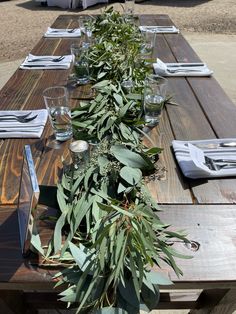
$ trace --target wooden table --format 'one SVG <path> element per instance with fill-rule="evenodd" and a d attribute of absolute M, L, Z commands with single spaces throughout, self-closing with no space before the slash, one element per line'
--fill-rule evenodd
<path fill-rule="evenodd" d="M 179 229 L 185 229 L 188 233 L 190 239 L 196 242 L 199 247 L 195 248 L 179 247 L 182 252 L 194 256 L 191 260 L 178 259 L 178 265 L 183 270 L 184 276 L 178 279 L 171 271 L 170 275 L 175 284 L 174 289 L 204 289 L 198 300 L 197 306 L 192 303 L 178 303 L 179 307 L 213 306 L 218 303 L 224 294 L 230 289 L 236 288 L 236 189 L 236 177 L 229 178 L 205 180 L 192 180 L 184 177 L 176 163 L 171 148 L 172 139 L 187 140 L 235 137 L 236 131 L 236 107 L 226 95 L 214 77 L 168 78 L 169 88 L 179 106 L 167 106 L 160 124 L 152 133 L 152 137 L 157 145 L 165 149 L 160 158 L 161 163 L 167 169 L 162 180 L 150 183 L 149 187 L 153 195 L 164 210 L 159 214 L 162 219 Z M 50 136 L 53 131 L 48 123 L 40 140 L 26 139 L 15 139 L 1 140 L 0 147 L 0 264 L 0 288 L 7 290 L 31 290 L 44 291 L 53 287 L 49 270 L 38 269 L 29 264 L 29 260 L 22 258 L 20 250 L 18 225 L 17 221 L 16 208 L 22 160 L 22 149 L 25 144 L 30 144 L 35 162 L 39 184 L 44 185 L 56 185 L 61 167 L 61 157 L 68 154 L 68 143 L 63 143 L 60 148 L 56 150 L 49 147 Z M 67 85 L 67 81 L 70 70 L 17 70 L 1 91 L 0 96 L 1 110 L 8 109 L 35 109 L 44 108 L 42 92 L 46 87 L 56 85 Z M 165 62 L 196 62 L 201 61 L 181 34 L 157 34 L 155 54 Z M 70 53 L 70 45 L 76 39 L 50 39 L 42 38 L 32 51 L 35 55 L 47 54 L 61 55 Z M 140 23 L 144 25 L 174 25 L 167 15 L 140 16 Z M 63 15 L 58 17 L 52 27 L 64 28 L 77 26 L 76 16 Z M 86 95 L 86 88 L 79 87 L 76 93 L 82 98 Z M 203 305 L 206 296 L 211 296 L 207 299 L 209 304 Z M 160 302 L 160 307 L 165 307 L 164 303 Z M 176 301 L 173 306 L 177 307 Z"/>

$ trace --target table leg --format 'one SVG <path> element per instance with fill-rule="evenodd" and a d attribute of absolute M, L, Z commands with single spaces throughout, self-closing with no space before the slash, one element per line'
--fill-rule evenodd
<path fill-rule="evenodd" d="M 203 290 L 198 299 L 196 309 L 190 310 L 189 314 L 208 314 L 212 313 L 213 308 L 216 306 L 229 291 L 229 289 L 205 289 L 207 290 Z"/>
<path fill-rule="evenodd" d="M 30 312 L 28 310 L 26 305 L 24 301 L 23 291 L 7 290 L 1 290 L 0 293 L 0 297 L 2 301 L 2 307 L 4 307 L 4 313 L 15 314 L 27 314 L 29 313 L 35 314 L 35 312 L 30 310 Z M 2 313 L 2 309 L 0 312 Z"/>

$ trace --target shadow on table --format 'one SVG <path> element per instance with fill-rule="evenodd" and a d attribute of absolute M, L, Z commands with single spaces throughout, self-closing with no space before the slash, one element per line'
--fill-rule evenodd
<path fill-rule="evenodd" d="M 7 210 L 1 208 L 1 216 L 4 217 L 4 221 L 2 223 L 2 217 L 1 219 L 0 238 L 0 282 L 9 282 L 13 278 L 15 273 L 23 266 L 24 262 L 21 251 L 19 232 L 18 219 L 17 213 L 16 209 L 5 209 Z"/>
<path fill-rule="evenodd" d="M 146 0 L 137 0 L 137 3 L 139 3 L 143 5 L 156 5 L 162 7 L 162 6 L 173 7 L 184 7 L 182 8 L 189 7 L 194 7 L 200 5 L 213 0 Z"/>

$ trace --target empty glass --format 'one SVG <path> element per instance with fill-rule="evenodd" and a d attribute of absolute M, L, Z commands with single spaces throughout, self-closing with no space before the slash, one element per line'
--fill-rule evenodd
<path fill-rule="evenodd" d="M 143 31 L 142 33 L 141 31 L 142 40 L 140 52 L 140 56 L 143 58 L 148 58 L 152 57 L 154 46 L 155 48 L 156 33 L 152 32 Z"/>
<path fill-rule="evenodd" d="M 71 112 L 69 107 L 68 94 L 67 89 L 62 86 L 56 86 L 54 87 L 49 87 L 43 91 L 43 96 L 46 107 L 48 111 L 51 124 L 54 131 L 55 136 L 56 140 L 61 141 L 65 141 L 71 138 L 73 134 L 72 131 L 71 116 Z"/>
<path fill-rule="evenodd" d="M 157 75 L 150 75 L 145 79 L 144 96 L 144 108 L 145 120 L 146 124 L 150 126 L 154 126 L 158 124 L 160 120 L 161 115 L 165 100 L 167 89 L 167 80 L 164 78 Z"/>

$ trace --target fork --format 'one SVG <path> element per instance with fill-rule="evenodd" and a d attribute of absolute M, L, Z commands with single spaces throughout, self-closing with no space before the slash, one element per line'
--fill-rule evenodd
<path fill-rule="evenodd" d="M 61 56 L 57 58 L 49 57 L 45 57 L 37 58 L 29 60 L 26 61 L 30 62 L 45 61 L 59 62 L 63 60 L 65 57 L 66 56 Z"/>
<path fill-rule="evenodd" d="M 205 156 L 206 165 L 207 165 L 209 169 L 214 170 L 216 171 L 227 167 L 227 168 L 236 167 L 236 160 L 224 159 L 214 159 L 207 156 Z M 221 164 L 222 163 L 224 164 Z"/>
<path fill-rule="evenodd" d="M 27 123 L 35 119 L 38 115 L 35 115 L 35 116 L 28 118 L 17 116 L 15 116 L 7 118 L 0 117 L 0 122 L 3 121 L 17 121 L 21 123 Z"/>

